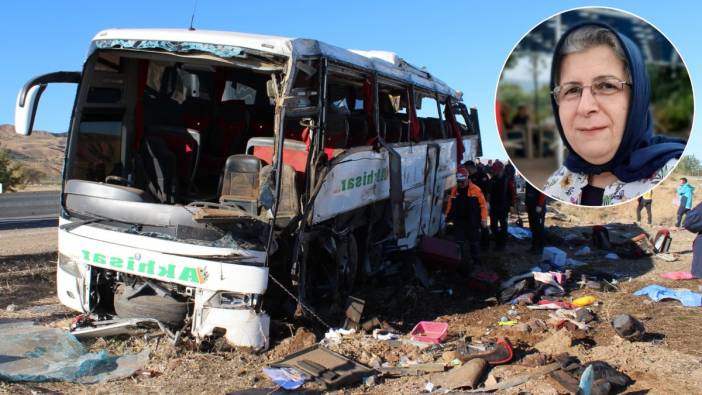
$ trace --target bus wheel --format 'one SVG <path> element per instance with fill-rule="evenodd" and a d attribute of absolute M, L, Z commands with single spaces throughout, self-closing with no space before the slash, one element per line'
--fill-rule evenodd
<path fill-rule="evenodd" d="M 359 253 L 355 236 L 351 233 L 345 238 L 337 242 L 336 256 L 337 282 L 340 290 L 343 295 L 347 295 L 352 292 L 358 271 L 359 257 Z"/>

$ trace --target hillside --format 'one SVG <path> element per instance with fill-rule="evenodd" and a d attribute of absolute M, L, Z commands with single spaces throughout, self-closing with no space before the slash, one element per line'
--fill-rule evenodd
<path fill-rule="evenodd" d="M 14 125 L 0 125 L 0 147 L 9 150 L 13 158 L 17 160 L 25 167 L 36 171 L 40 174 L 38 181 L 42 184 L 58 184 L 63 164 L 63 158 L 66 141 L 66 134 L 55 134 L 39 131 L 33 132 L 31 136 L 26 137 L 15 134 Z"/>

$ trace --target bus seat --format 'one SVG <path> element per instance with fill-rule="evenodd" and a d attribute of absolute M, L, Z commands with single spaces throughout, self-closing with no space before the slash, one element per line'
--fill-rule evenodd
<path fill-rule="evenodd" d="M 306 165 L 308 153 L 306 144 L 302 141 L 286 139 L 284 143 L 283 156 L 283 163 L 292 166 L 296 171 L 304 173 Z M 272 164 L 274 137 L 253 137 L 248 140 L 246 148 L 246 153 L 254 156 L 258 158 L 266 164 Z"/>
<path fill-rule="evenodd" d="M 222 184 L 222 188 L 220 192 L 220 203 L 228 205 L 235 205 L 253 215 L 258 215 L 259 175 L 262 166 L 260 159 L 251 155 L 240 154 L 229 156 L 225 164 Z"/>

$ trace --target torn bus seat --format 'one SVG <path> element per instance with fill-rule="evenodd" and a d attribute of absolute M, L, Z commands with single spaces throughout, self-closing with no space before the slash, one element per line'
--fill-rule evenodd
<path fill-rule="evenodd" d="M 156 201 L 163 203 L 174 204 L 178 196 L 178 188 L 176 174 L 176 157 L 161 138 L 149 136 L 143 140 L 137 160 L 136 185 L 142 187 L 153 195 Z"/>
<path fill-rule="evenodd" d="M 230 156 L 227 160 L 224 168 L 224 172 L 220 197 L 220 203 L 228 205 L 234 205 L 254 216 L 258 214 L 259 174 L 262 166 L 260 159 L 252 155 L 239 154 Z"/>

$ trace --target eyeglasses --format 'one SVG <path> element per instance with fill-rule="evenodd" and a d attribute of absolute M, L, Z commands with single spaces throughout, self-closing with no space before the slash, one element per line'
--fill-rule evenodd
<path fill-rule="evenodd" d="M 585 88 L 590 88 L 591 94 L 594 96 L 610 96 L 618 93 L 623 90 L 625 85 L 631 86 L 631 83 L 620 80 L 615 77 L 604 77 L 606 78 L 597 79 L 590 85 L 582 85 L 578 83 L 568 83 L 555 87 L 551 93 L 558 105 L 578 103 Z"/>

